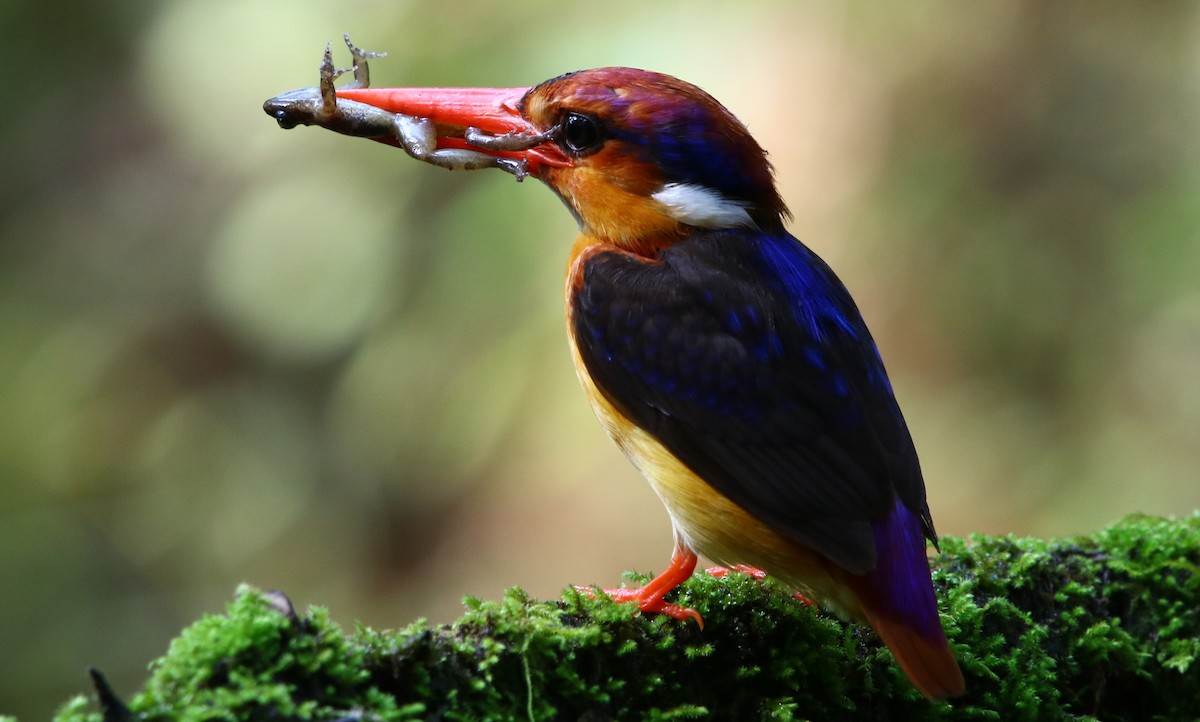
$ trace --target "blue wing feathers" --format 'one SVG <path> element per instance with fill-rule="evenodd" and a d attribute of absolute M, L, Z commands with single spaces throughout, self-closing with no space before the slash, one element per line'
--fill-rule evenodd
<path fill-rule="evenodd" d="M 635 423 L 652 430 L 663 444 L 710 484 L 784 535 L 809 544 L 852 571 L 864 572 L 875 566 L 875 543 L 870 522 L 883 522 L 898 497 L 921 520 L 926 535 L 933 539 L 917 457 L 874 343 L 848 291 L 818 257 L 789 235 L 757 235 L 748 231 L 712 231 L 699 233 L 666 249 L 658 260 L 650 261 L 616 250 L 598 253 L 586 260 L 581 284 L 573 295 L 575 335 L 583 362 L 603 394 Z"/>

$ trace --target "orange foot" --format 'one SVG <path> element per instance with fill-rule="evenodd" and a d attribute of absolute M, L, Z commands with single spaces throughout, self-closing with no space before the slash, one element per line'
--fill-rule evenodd
<path fill-rule="evenodd" d="M 761 569 L 748 565 L 740 564 L 729 567 L 717 566 L 711 567 L 705 570 L 706 573 L 715 578 L 722 578 L 735 571 L 745 574 L 753 579 L 760 580 L 766 577 L 767 573 Z M 794 598 L 807 606 L 817 606 L 814 601 L 801 593 L 793 590 L 792 595 Z"/>
<path fill-rule="evenodd" d="M 635 588 L 601 589 L 602 593 L 619 603 L 637 603 L 640 611 L 644 613 L 664 614 L 678 620 L 693 619 L 702 630 L 705 622 L 696 610 L 663 601 L 666 595 L 691 576 L 697 563 L 697 554 L 677 544 L 670 565 L 660 574 L 641 587 Z M 585 587 L 575 587 L 579 591 L 591 595 L 596 589 Z"/>
<path fill-rule="evenodd" d="M 729 567 L 719 566 L 714 566 L 706 569 L 705 573 L 715 578 L 723 578 L 733 572 L 739 572 L 751 577 L 751 578 L 760 580 L 766 577 L 767 573 L 759 568 L 743 564 L 737 564 Z"/>

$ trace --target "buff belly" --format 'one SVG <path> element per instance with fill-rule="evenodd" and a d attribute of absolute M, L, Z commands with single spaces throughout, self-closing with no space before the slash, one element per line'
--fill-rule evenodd
<path fill-rule="evenodd" d="M 600 422 L 631 462 L 640 470 L 669 512 L 678 541 L 696 552 L 721 564 L 748 564 L 782 580 L 802 593 L 855 618 L 862 618 L 857 600 L 849 589 L 835 578 L 837 572 L 831 562 L 800 544 L 779 535 L 715 489 L 693 472 L 645 430 L 632 423 L 613 406 L 598 389 L 587 372 L 572 340 L 572 351 L 580 382 Z"/>

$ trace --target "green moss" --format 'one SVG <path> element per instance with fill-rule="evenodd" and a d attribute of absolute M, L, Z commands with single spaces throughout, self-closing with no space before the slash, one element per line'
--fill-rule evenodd
<path fill-rule="evenodd" d="M 499 601 L 466 600 L 465 615 L 453 625 L 431 626 L 419 621 L 400 631 L 358 630 L 347 636 L 318 608 L 299 618 L 278 598 L 243 589 L 224 615 L 207 616 L 182 633 L 127 707 L 132 720 L 312 719 L 317 720 L 806 720 L 908 719 L 937 720 L 1192 720 L 1200 703 L 1200 514 L 1181 522 L 1134 516 L 1093 537 L 1054 541 L 976 536 L 967 540 L 947 539 L 933 565 L 945 624 L 967 678 L 968 695 L 951 702 L 927 703 L 912 689 L 872 632 L 797 603 L 782 586 L 734 574 L 720 580 L 698 574 L 676 593 L 677 601 L 700 610 L 707 626 L 636 614 L 632 607 L 567 590 L 562 600 L 545 603 L 513 588 Z M 59 722 L 101 719 L 78 697 L 59 711 Z M 105 713 L 118 720 L 125 710 L 116 702 Z"/>

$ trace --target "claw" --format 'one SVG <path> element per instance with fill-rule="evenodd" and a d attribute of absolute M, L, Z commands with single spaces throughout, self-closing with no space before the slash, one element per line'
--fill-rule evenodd
<path fill-rule="evenodd" d="M 754 579 L 761 580 L 767 576 L 766 572 L 756 567 L 743 564 L 737 564 L 729 567 L 719 566 L 715 566 L 705 569 L 705 573 L 714 578 L 720 579 L 733 572 L 737 572 L 742 573 Z"/>
<path fill-rule="evenodd" d="M 746 575 L 755 580 L 761 580 L 767 578 L 767 573 L 759 568 L 750 565 L 742 564 L 737 564 L 730 567 L 716 566 L 705 569 L 705 573 L 717 579 L 721 579 L 733 572 L 738 572 Z M 817 607 L 816 602 L 802 592 L 797 590 L 792 590 L 792 597 L 806 606 Z"/>
<path fill-rule="evenodd" d="M 664 601 L 664 597 L 687 579 L 695 568 L 697 561 L 697 555 L 678 538 L 670 565 L 661 573 L 639 588 L 595 589 L 587 587 L 575 587 L 578 591 L 591 595 L 599 591 L 619 603 L 636 603 L 643 613 L 664 614 L 680 621 L 691 619 L 703 630 L 704 624 L 703 618 L 696 610 Z"/>
<path fill-rule="evenodd" d="M 662 614 L 680 621 L 693 620 L 702 631 L 705 623 L 699 612 L 692 608 L 663 601 L 662 596 L 647 590 L 647 587 L 606 589 L 597 587 L 577 586 L 573 587 L 579 592 L 593 598 L 598 593 L 602 594 L 617 603 L 636 603 L 640 611 L 647 614 Z"/>

